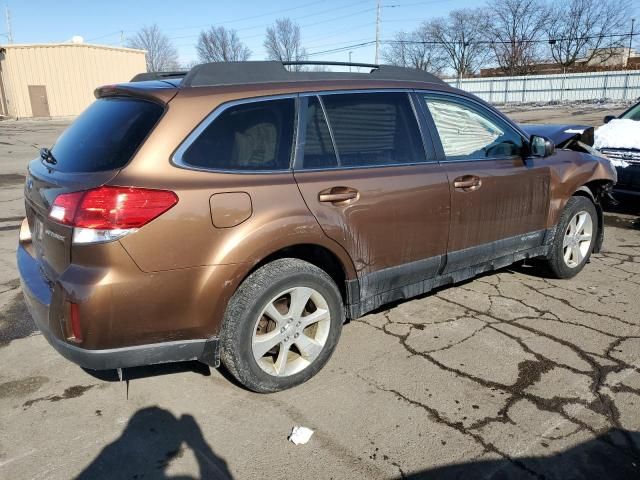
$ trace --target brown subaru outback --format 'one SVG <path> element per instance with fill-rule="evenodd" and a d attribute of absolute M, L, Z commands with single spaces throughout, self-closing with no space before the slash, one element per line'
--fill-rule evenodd
<path fill-rule="evenodd" d="M 531 135 L 486 103 L 425 73 L 396 67 L 361 65 L 368 73 L 289 71 L 286 64 L 274 62 L 200 64 L 186 73 L 98 88 L 95 102 L 64 132 L 57 142 L 29 164 L 25 190 L 26 218 L 22 226 L 17 255 L 23 290 L 31 313 L 46 339 L 65 357 L 88 369 L 105 369 L 197 359 L 217 367 L 221 361 L 240 382 L 254 391 L 271 392 L 295 386 L 315 375 L 331 357 L 345 320 L 357 318 L 391 301 L 409 298 L 534 256 L 543 259 L 552 275 L 563 279 L 576 275 L 603 242 L 601 200 L 616 179 L 615 169 L 589 146 L 586 138 L 574 138 L 569 148 L 556 148 L 548 138 Z"/>

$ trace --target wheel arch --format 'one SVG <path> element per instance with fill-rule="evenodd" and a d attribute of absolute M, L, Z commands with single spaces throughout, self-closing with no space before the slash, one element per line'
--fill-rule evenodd
<path fill-rule="evenodd" d="M 593 252 L 598 254 L 601 250 L 604 239 L 604 213 L 602 203 L 602 198 L 609 192 L 613 182 L 609 180 L 600 179 L 592 181 L 580 186 L 573 194 L 572 196 L 580 196 L 585 197 L 592 201 L 595 207 L 597 215 L 597 222 L 598 228 L 596 236 L 596 240 L 593 247 Z"/>
<path fill-rule="evenodd" d="M 257 262 L 252 267 L 246 274 L 245 278 L 261 267 L 275 260 L 282 258 L 294 258 L 305 261 L 325 271 L 335 282 L 342 296 L 345 306 L 348 302 L 347 281 L 356 279 L 356 273 L 355 268 L 346 253 L 340 252 L 340 254 L 327 247 L 318 243 L 296 243 L 287 246 L 283 246 L 265 255 Z"/>

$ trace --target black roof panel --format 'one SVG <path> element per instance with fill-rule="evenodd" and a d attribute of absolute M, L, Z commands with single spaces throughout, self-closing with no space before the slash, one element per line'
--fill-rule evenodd
<path fill-rule="evenodd" d="M 386 65 L 354 64 L 338 62 L 290 62 L 268 61 L 249 61 L 245 62 L 219 62 L 196 65 L 187 73 L 181 83 L 181 87 L 192 87 L 284 82 L 336 80 L 379 80 L 423 82 L 445 84 L 442 80 L 432 74 L 420 70 Z M 364 67 L 371 69 L 367 73 L 353 72 L 335 72 L 289 71 L 285 66 L 296 65 L 310 65 L 332 65 Z"/>

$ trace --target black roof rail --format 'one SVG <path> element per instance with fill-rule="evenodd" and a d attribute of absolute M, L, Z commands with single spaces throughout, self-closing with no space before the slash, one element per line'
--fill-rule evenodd
<path fill-rule="evenodd" d="M 184 77 L 189 71 L 167 71 L 165 72 L 145 72 L 137 74 L 129 81 L 132 82 L 138 82 L 145 81 L 160 80 L 180 78 Z"/>
<path fill-rule="evenodd" d="M 181 87 L 193 87 L 247 84 L 323 80 L 361 80 L 365 79 L 374 80 L 411 81 L 446 84 L 435 75 L 420 70 L 386 65 L 380 65 L 360 63 L 314 61 L 285 62 L 277 61 L 247 61 L 245 62 L 221 62 L 207 63 L 194 66 L 186 75 L 181 83 Z M 369 72 L 336 72 L 290 71 L 285 67 L 294 65 L 320 65 L 361 67 L 370 68 Z"/>

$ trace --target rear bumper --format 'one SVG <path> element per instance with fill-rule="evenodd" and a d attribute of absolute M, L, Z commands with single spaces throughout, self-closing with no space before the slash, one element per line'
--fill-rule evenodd
<path fill-rule="evenodd" d="M 213 366 L 219 366 L 218 345 L 217 336 L 206 339 L 183 340 L 107 349 L 87 349 L 71 343 L 56 333 L 64 330 L 57 325 L 62 319 L 56 306 L 56 298 L 60 295 L 41 274 L 38 262 L 19 244 L 17 254 L 17 261 L 23 293 L 27 307 L 36 324 L 48 342 L 64 357 L 82 367 L 95 370 L 101 370 L 189 360 L 198 360 Z"/>

